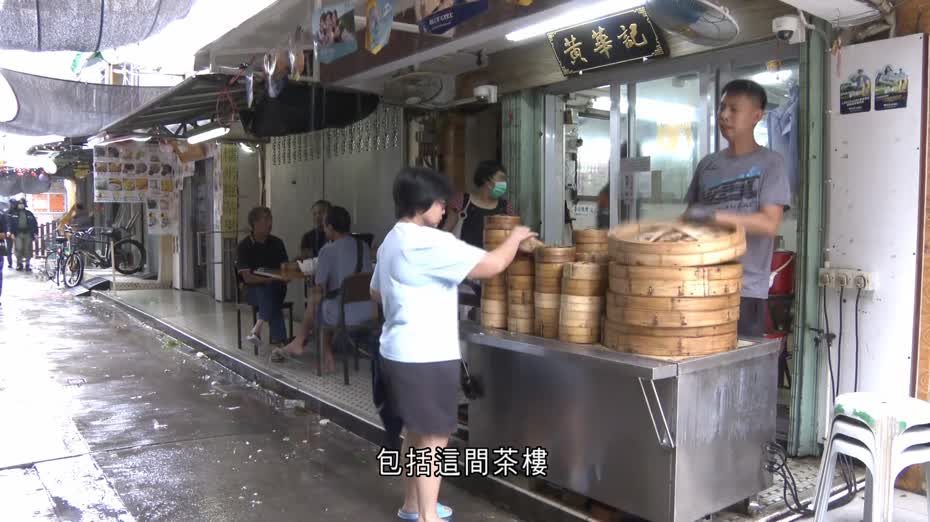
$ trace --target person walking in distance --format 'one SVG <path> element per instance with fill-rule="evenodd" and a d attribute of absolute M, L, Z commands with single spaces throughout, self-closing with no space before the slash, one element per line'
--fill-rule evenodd
<path fill-rule="evenodd" d="M 742 226 L 746 232 L 747 251 L 741 260 L 744 270 L 738 327 L 739 336 L 763 337 L 765 333 L 770 272 L 775 239 L 785 211 L 789 208 L 791 195 L 784 159 L 781 155 L 758 144 L 754 136 L 754 128 L 762 120 L 768 98 L 763 87 L 749 80 L 734 80 L 723 88 L 718 115 L 718 124 L 722 135 L 728 142 L 728 148 L 707 156 L 698 165 L 687 194 L 688 207 L 683 217 L 686 221 L 707 224 L 715 223 Z"/>
<path fill-rule="evenodd" d="M 10 230 L 9 221 L 13 210 L 18 204 L 17 200 L 11 198 L 9 201 L 9 206 L 0 216 L 0 221 L 3 221 L 4 228 L 6 231 L 0 238 L 5 242 L 7 263 L 8 268 L 12 269 L 12 263 L 14 248 L 14 243 L 11 231 Z M 0 256 L 0 263 L 2 263 L 2 256 Z"/>
<path fill-rule="evenodd" d="M 33 213 L 27 209 L 26 199 L 22 198 L 11 211 L 8 218 L 8 226 L 13 235 L 17 260 L 16 271 L 31 270 L 31 260 L 33 253 L 33 241 L 38 232 L 38 226 L 37 221 Z"/>

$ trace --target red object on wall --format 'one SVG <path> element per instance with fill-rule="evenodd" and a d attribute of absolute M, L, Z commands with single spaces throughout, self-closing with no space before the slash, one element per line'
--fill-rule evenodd
<path fill-rule="evenodd" d="M 771 269 L 774 276 L 774 280 L 770 287 L 769 295 L 793 295 L 795 287 L 795 275 L 796 253 L 788 251 L 777 251 L 773 253 L 772 260 Z"/>

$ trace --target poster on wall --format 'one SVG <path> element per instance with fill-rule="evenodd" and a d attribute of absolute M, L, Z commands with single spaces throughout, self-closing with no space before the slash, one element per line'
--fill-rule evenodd
<path fill-rule="evenodd" d="M 235 145 L 223 144 L 222 149 L 221 167 L 222 171 L 222 185 L 221 189 L 222 201 L 222 207 L 220 220 L 222 233 L 233 238 L 237 234 L 238 219 L 238 149 Z"/>
<path fill-rule="evenodd" d="M 336 5 L 327 6 L 320 10 L 314 12 L 312 19 L 312 30 L 319 54 L 319 62 L 328 64 L 356 51 L 358 47 L 355 35 L 355 15 L 352 3 L 344 2 Z"/>
<path fill-rule="evenodd" d="M 907 108 L 908 86 L 908 74 L 900 67 L 894 67 L 891 65 L 887 65 L 875 75 L 875 110 L 880 111 Z"/>
<path fill-rule="evenodd" d="M 94 147 L 94 199 L 96 203 L 118 202 L 143 203 L 149 195 L 156 196 L 174 192 L 175 178 L 178 169 L 176 156 L 172 151 L 165 152 L 156 144 L 127 142 Z"/>
<path fill-rule="evenodd" d="M 367 50 L 373 54 L 378 54 L 389 41 L 394 15 L 394 11 L 393 0 L 367 0 L 365 9 L 366 23 L 366 39 L 365 46 Z"/>
<path fill-rule="evenodd" d="M 840 108 L 841 114 L 851 114 L 869 112 L 871 109 L 871 99 L 872 85 L 871 80 L 865 73 L 863 69 L 858 69 L 856 73 L 851 74 L 848 79 L 840 84 Z"/>
<path fill-rule="evenodd" d="M 489 6 L 489 0 L 416 0 L 415 9 L 416 17 L 422 31 L 431 34 L 442 34 L 471 18 L 487 11 Z"/>
<path fill-rule="evenodd" d="M 146 222 L 148 234 L 156 235 L 176 235 L 178 230 L 177 203 L 177 198 L 175 194 L 166 194 L 158 197 L 150 197 L 146 199 Z"/>

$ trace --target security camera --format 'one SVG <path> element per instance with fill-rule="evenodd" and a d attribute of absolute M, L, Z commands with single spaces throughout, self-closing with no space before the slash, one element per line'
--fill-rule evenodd
<path fill-rule="evenodd" d="M 799 16 L 781 16 L 773 19 L 772 25 L 772 29 L 777 39 L 792 44 L 805 42 L 805 28 L 802 23 Z"/>

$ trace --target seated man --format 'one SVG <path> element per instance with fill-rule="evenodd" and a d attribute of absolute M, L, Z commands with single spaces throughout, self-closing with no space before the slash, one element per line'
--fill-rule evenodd
<path fill-rule="evenodd" d="M 283 360 L 288 355 L 296 356 L 302 354 L 305 342 L 312 331 L 319 317 L 325 327 L 337 326 L 340 309 L 340 290 L 343 282 L 347 277 L 356 273 L 368 273 L 372 272 L 371 251 L 367 244 L 352 237 L 350 215 L 344 207 L 333 207 L 327 212 L 324 222 L 324 229 L 328 243 L 320 250 L 319 260 L 316 270 L 315 283 L 299 332 L 293 341 L 286 348 L 286 353 L 280 350 L 273 356 L 273 360 Z M 362 324 L 376 317 L 377 313 L 374 302 L 348 303 L 345 312 L 345 322 L 348 327 Z M 332 351 L 332 333 L 324 330 L 321 345 L 323 352 L 323 372 L 331 372 L 336 369 Z"/>
<path fill-rule="evenodd" d="M 330 202 L 326 200 L 319 200 L 312 206 L 311 213 L 315 228 L 305 233 L 302 237 L 300 245 L 301 259 L 309 259 L 318 257 L 321 249 L 327 243 L 327 238 L 324 229 L 324 219 L 331 206 Z"/>
<path fill-rule="evenodd" d="M 288 261 L 285 245 L 278 237 L 271 235 L 272 223 L 272 214 L 268 207 L 255 207 L 247 214 L 251 233 L 238 244 L 237 254 L 239 274 L 248 287 L 248 303 L 258 308 L 257 320 L 247 339 L 256 344 L 261 343 L 261 332 L 264 322 L 268 322 L 270 329 L 270 341 L 272 345 L 282 345 L 287 342 L 285 325 L 282 308 L 285 299 L 287 288 L 286 284 L 274 279 L 256 274 L 255 270 L 262 269 L 277 270 L 281 268 L 281 264 Z"/>

